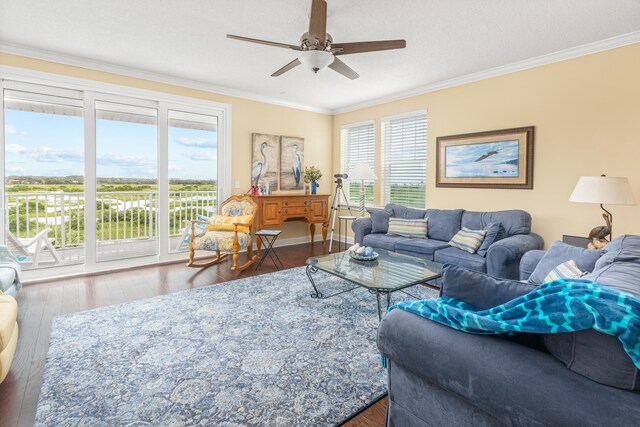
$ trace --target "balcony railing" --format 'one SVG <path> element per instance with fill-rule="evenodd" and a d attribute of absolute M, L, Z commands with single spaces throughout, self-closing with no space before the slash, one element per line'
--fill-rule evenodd
<path fill-rule="evenodd" d="M 5 218 L 7 230 L 19 239 L 32 237 L 45 228 L 51 228 L 49 236 L 57 250 L 84 247 L 84 221 L 85 199 L 83 193 L 59 193 L 5 193 Z M 98 192 L 96 202 L 96 230 L 97 244 L 119 242 L 151 240 L 157 238 L 158 196 L 157 192 Z M 169 236 L 179 236 L 185 220 L 194 219 L 197 214 L 208 216 L 217 211 L 216 191 L 171 191 L 169 195 Z"/>

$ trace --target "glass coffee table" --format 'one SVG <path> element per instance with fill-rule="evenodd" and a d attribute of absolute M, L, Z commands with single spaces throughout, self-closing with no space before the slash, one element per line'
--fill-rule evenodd
<path fill-rule="evenodd" d="M 438 263 L 400 254 L 394 252 L 376 248 L 375 251 L 379 253 L 379 257 L 372 261 L 358 261 L 351 258 L 347 252 L 343 252 L 316 257 L 312 257 L 307 260 L 306 272 L 313 288 L 311 298 L 329 298 L 350 291 L 359 287 L 363 287 L 376 295 L 379 319 L 382 317 L 381 304 L 381 298 L 386 297 L 387 310 L 390 304 L 391 293 L 433 280 L 441 277 L 443 264 Z M 340 277 L 357 286 L 326 296 L 319 291 L 313 276 L 319 270 Z M 417 297 L 402 291 L 413 298 Z"/>

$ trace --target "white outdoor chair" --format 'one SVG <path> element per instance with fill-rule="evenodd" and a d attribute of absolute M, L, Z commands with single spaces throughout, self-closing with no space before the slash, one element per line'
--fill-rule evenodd
<path fill-rule="evenodd" d="M 41 231 L 31 238 L 18 238 L 8 230 L 6 230 L 7 245 L 8 245 L 16 256 L 24 256 L 32 259 L 32 265 L 34 268 L 38 267 L 43 247 L 47 249 L 51 255 L 54 261 L 54 264 L 59 264 L 61 260 L 60 256 L 52 244 L 48 236 L 51 230 L 49 227 Z"/>

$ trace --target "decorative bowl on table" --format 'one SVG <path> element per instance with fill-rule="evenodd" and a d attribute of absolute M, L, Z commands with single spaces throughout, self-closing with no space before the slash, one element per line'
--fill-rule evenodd
<path fill-rule="evenodd" d="M 356 260 L 359 261 L 372 261 L 380 256 L 381 255 L 376 252 L 372 250 L 370 251 L 366 251 L 362 253 L 361 254 L 355 251 L 349 251 L 347 252 L 351 258 Z"/>

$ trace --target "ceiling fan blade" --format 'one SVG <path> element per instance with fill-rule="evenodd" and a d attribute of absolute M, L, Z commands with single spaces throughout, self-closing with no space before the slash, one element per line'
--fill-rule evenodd
<path fill-rule="evenodd" d="M 270 76 L 274 77 L 279 76 L 284 73 L 292 69 L 301 64 L 301 63 L 297 58 L 292 61 L 281 68 L 279 69 Z"/>
<path fill-rule="evenodd" d="M 312 0 L 312 7 L 310 17 L 308 36 L 309 41 L 313 43 L 316 38 L 321 46 L 324 46 L 326 41 L 326 25 L 327 5 L 325 0 Z"/>
<path fill-rule="evenodd" d="M 379 51 L 397 49 L 401 49 L 406 47 L 406 40 L 384 40 L 382 41 L 370 41 L 346 43 L 335 43 L 331 45 L 334 55 L 341 55 Z"/>
<path fill-rule="evenodd" d="M 334 60 L 328 67 L 350 79 L 353 80 L 357 79 L 360 75 L 357 73 L 347 65 L 339 59 L 335 58 Z"/>
<path fill-rule="evenodd" d="M 300 46 L 263 40 L 227 34 L 227 38 L 254 43 L 267 45 L 271 46 L 285 48 L 300 51 L 303 49 Z"/>

